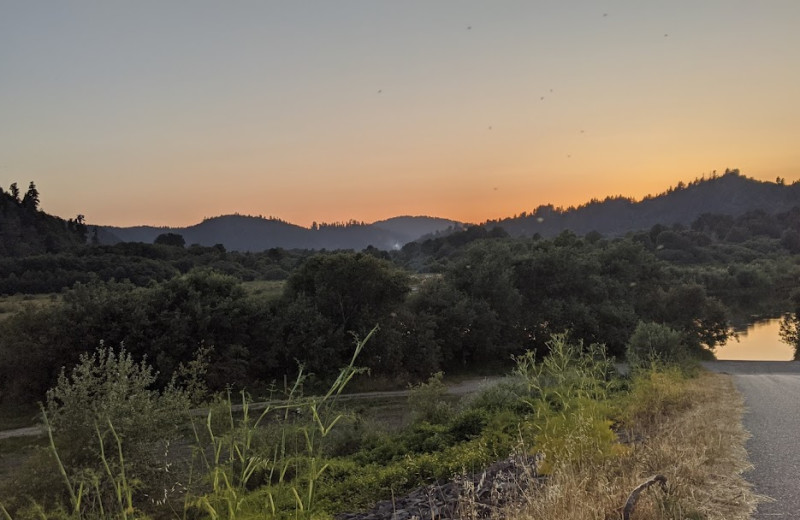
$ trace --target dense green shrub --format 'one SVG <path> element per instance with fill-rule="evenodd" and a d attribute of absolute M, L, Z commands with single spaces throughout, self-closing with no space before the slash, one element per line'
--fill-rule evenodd
<path fill-rule="evenodd" d="M 639 322 L 628 342 L 626 353 L 626 360 L 632 368 L 647 367 L 653 362 L 672 363 L 682 363 L 687 361 L 690 356 L 690 352 L 681 333 L 663 324 Z"/>
<path fill-rule="evenodd" d="M 465 401 L 465 406 L 472 409 L 484 410 L 492 413 L 504 410 L 509 410 L 522 413 L 526 410 L 526 405 L 522 402 L 522 398 L 528 396 L 528 385 L 522 377 L 504 377 L 504 379 L 485 388 L 473 395 L 467 397 Z"/>
<path fill-rule="evenodd" d="M 155 372 L 144 360 L 137 363 L 122 346 L 117 350 L 101 345 L 94 353 L 81 355 L 78 364 L 68 372 L 62 369 L 56 385 L 47 392 L 47 400 L 42 412 L 50 440 L 50 451 L 33 456 L 21 473 L 25 479 L 18 482 L 19 487 L 6 490 L 11 496 L 21 497 L 27 495 L 34 501 L 35 507 L 20 510 L 16 513 L 22 519 L 42 508 L 51 508 L 45 516 L 53 518 L 60 509 L 71 511 L 70 516 L 64 513 L 64 518 L 104 518 L 113 511 L 120 513 L 129 509 L 135 497 L 159 496 L 174 484 L 171 480 L 184 477 L 177 464 L 167 463 L 170 446 L 182 437 L 180 429 L 189 418 L 190 394 L 172 383 L 161 391 L 154 389 Z M 11 506 L 21 506 L 18 501 Z"/>
<path fill-rule="evenodd" d="M 447 388 L 443 381 L 443 372 L 438 372 L 430 377 L 427 382 L 424 382 L 412 387 L 409 397 L 409 406 L 413 423 L 427 422 L 433 424 L 442 424 L 448 422 L 453 414 L 453 409 L 451 405 L 445 398 Z"/>

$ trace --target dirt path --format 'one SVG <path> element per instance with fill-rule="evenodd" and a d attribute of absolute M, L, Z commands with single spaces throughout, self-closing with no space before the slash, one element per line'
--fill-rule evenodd
<path fill-rule="evenodd" d="M 800 472 L 800 451 L 797 446 L 800 429 L 800 362 L 717 361 L 703 364 L 710 370 L 730 374 L 739 390 L 744 396 L 747 409 L 744 418 L 744 426 L 752 435 L 746 446 L 754 469 L 744 475 L 754 486 L 756 493 L 770 497 L 772 501 L 759 504 L 754 519 L 800 518 L 800 487 L 797 483 L 797 477 Z"/>
<path fill-rule="evenodd" d="M 503 378 L 500 376 L 491 376 L 489 377 L 473 378 L 465 380 L 459 383 L 447 386 L 449 395 L 462 396 L 477 392 L 478 390 L 496 383 Z M 401 397 L 408 396 L 410 391 L 406 390 L 371 392 L 366 392 L 350 394 L 344 394 L 339 397 L 340 400 L 353 400 L 382 398 Z M 44 434 L 44 430 L 39 426 L 32 426 L 27 427 L 0 431 L 0 440 L 14 437 L 33 436 Z M 252 403 L 251 409 L 256 410 L 263 407 L 266 403 Z M 192 410 L 199 415 L 205 415 L 208 410 Z"/>
<path fill-rule="evenodd" d="M 0 431 L 0 440 L 14 437 L 29 436 L 35 436 L 44 433 L 44 430 L 39 426 L 33 426 L 27 427 Z"/>

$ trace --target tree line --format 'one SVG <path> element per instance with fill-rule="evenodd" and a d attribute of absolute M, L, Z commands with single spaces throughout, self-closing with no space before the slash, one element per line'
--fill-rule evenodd
<path fill-rule="evenodd" d="M 34 294 L 57 293 L 78 283 L 87 283 L 97 280 L 105 282 L 114 281 L 127 281 L 137 286 L 146 286 L 151 283 L 165 281 L 198 268 L 208 268 L 244 281 L 261 280 L 285 280 L 303 259 L 313 254 L 313 251 L 275 248 L 259 253 L 245 253 L 226 250 L 222 245 L 210 246 L 191 245 L 187 247 L 177 246 L 166 238 L 151 244 L 133 242 L 110 245 L 90 245 L 72 248 L 61 252 L 36 254 L 20 257 L 0 257 L 0 294 Z"/>
<path fill-rule="evenodd" d="M 420 278 L 377 255 L 351 252 L 320 253 L 308 257 L 291 273 L 278 299 L 246 291 L 239 278 L 203 267 L 144 287 L 128 281 L 93 281 L 77 284 L 63 293 L 60 303 L 41 307 L 29 307 L 0 323 L 0 388 L 3 400 L 36 400 L 53 384 L 61 367 L 74 365 L 82 353 L 93 352 L 99 344 L 122 345 L 137 359 L 145 358 L 159 371 L 159 384 L 167 385 L 166 377 L 194 360 L 200 351 L 209 354 L 208 386 L 215 391 L 231 385 L 257 392 L 296 374 L 300 365 L 313 375 L 308 384 L 323 383 L 349 361 L 354 343 L 378 324 L 379 329 L 360 359 L 376 379 L 396 383 L 421 380 L 438 371 L 455 372 L 502 368 L 527 349 L 544 356 L 551 334 L 566 332 L 570 341 L 605 344 L 610 354 L 621 357 L 638 324 L 656 322 L 677 330 L 692 352 L 701 354 L 725 341 L 729 332 L 727 308 L 693 277 L 663 261 L 634 238 L 592 241 L 566 233 L 553 240 L 486 238 L 464 244 L 438 276 Z"/>
<path fill-rule="evenodd" d="M 0 323 L 0 400 L 40 399 L 63 365 L 68 367 L 100 344 L 122 345 L 138 359 L 146 357 L 161 374 L 170 374 L 203 352 L 210 356 L 208 387 L 220 390 L 231 384 L 257 392 L 305 367 L 320 385 L 347 361 L 354 342 L 378 324 L 379 329 L 362 358 L 374 378 L 388 383 L 423 379 L 432 373 L 490 369 L 509 362 L 512 356 L 528 350 L 544 355 L 551 335 L 566 332 L 570 341 L 605 344 L 612 355 L 622 357 L 639 324 L 656 323 L 678 332 L 690 351 L 703 356 L 728 338 L 730 321 L 755 314 L 775 315 L 795 308 L 790 292 L 800 281 L 795 253 L 800 252 L 800 208 L 776 215 L 757 210 L 738 217 L 704 214 L 689 226 L 657 226 L 619 238 L 607 238 L 594 231 L 581 237 L 567 231 L 554 238 L 512 238 L 500 227 L 473 226 L 407 244 L 401 250 L 389 252 L 370 247 L 361 252 L 288 251 L 276 248 L 259 253 L 234 253 L 221 246 L 186 246 L 180 235 L 164 234 L 154 244 L 122 243 L 111 246 L 91 244 L 81 218 L 71 223 L 38 211 L 38 192 L 21 197 L 18 189 L 0 193 L 0 199 L 12 221 L 29 222 L 31 236 L 23 233 L 13 255 L 0 255 L 0 294 L 63 292 L 58 302 L 40 308 L 30 307 Z M 246 291 L 242 280 L 287 280 L 278 299 Z M 59 247 L 40 249 L 47 241 Z M 10 231 L 5 219 L 2 234 Z"/>

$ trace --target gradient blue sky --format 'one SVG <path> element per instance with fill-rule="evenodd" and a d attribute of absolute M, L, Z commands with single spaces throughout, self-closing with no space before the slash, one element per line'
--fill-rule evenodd
<path fill-rule="evenodd" d="M 207 217 L 233 212 L 272 215 L 306 226 L 313 221 L 374 220 L 405 214 L 426 214 L 476 222 L 531 210 L 540 204 L 572 205 L 609 195 L 642 196 L 729 166 L 763 180 L 800 180 L 800 2 L 795 0 L 593 1 L 293 1 L 289 2 L 153 1 L 0 1 L 0 184 L 37 182 L 44 210 L 67 218 L 82 212 L 91 225 L 189 225 Z"/>

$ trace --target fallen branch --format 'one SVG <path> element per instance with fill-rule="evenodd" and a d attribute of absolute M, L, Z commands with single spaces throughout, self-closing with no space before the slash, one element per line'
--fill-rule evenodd
<path fill-rule="evenodd" d="M 646 489 L 657 482 L 660 483 L 662 489 L 665 493 L 667 490 L 666 484 L 668 479 L 662 475 L 655 475 L 635 488 L 630 494 L 623 509 L 623 520 L 630 520 L 630 516 L 641 493 Z"/>

